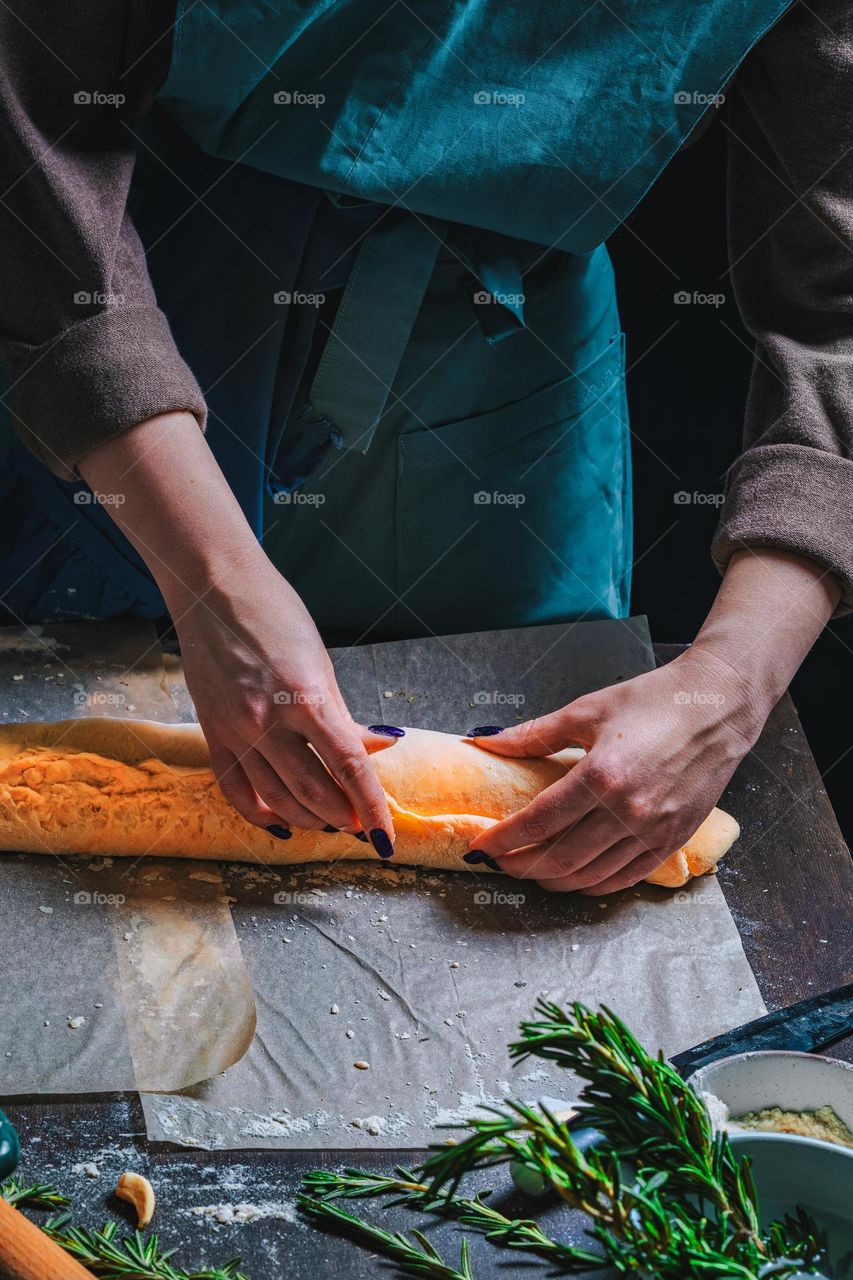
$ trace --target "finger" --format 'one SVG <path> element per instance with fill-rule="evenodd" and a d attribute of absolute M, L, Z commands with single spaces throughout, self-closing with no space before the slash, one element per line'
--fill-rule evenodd
<path fill-rule="evenodd" d="M 598 723 L 595 698 L 583 697 L 561 709 L 508 728 L 484 725 L 471 730 L 466 736 L 477 745 L 495 753 L 515 757 L 534 757 L 552 754 L 572 745 L 591 746 Z"/>
<path fill-rule="evenodd" d="M 583 784 L 583 760 L 565 777 L 554 783 L 518 812 L 496 824 L 477 837 L 473 847 L 496 858 L 527 847 L 545 844 L 575 825 L 595 804 L 595 799 Z"/>
<path fill-rule="evenodd" d="M 221 792 L 226 801 L 247 821 L 262 828 L 277 824 L 278 820 L 276 814 L 261 801 L 235 755 L 208 738 L 211 765 Z"/>
<path fill-rule="evenodd" d="M 255 749 L 246 752 L 240 762 L 258 797 L 277 817 L 287 825 L 303 829 L 322 829 L 326 824 L 321 816 L 308 809 L 297 800 L 278 771 Z"/>
<path fill-rule="evenodd" d="M 635 859 L 648 851 L 648 846 L 635 837 L 626 837 L 613 844 L 598 856 L 576 871 L 556 877 L 535 877 L 544 888 L 553 888 L 569 892 L 591 890 L 623 871 L 625 867 Z"/>
<path fill-rule="evenodd" d="M 660 865 L 668 855 L 665 849 L 642 852 L 619 872 L 585 891 L 588 896 L 601 896 L 630 887 L 640 882 Z"/>
<path fill-rule="evenodd" d="M 285 804 L 289 794 L 314 818 L 313 827 L 333 826 L 337 829 L 359 829 L 353 806 L 329 769 L 300 734 L 278 725 L 255 744 L 255 750 L 262 755 L 279 782 L 276 792 Z"/>
<path fill-rule="evenodd" d="M 539 880 L 570 876 L 579 873 L 618 842 L 633 836 L 627 827 L 605 809 L 597 808 L 591 810 L 572 827 L 536 848 L 509 854 L 500 862 L 501 868 L 512 874 Z"/>
<path fill-rule="evenodd" d="M 320 722 L 311 728 L 311 743 L 348 798 L 356 814 L 360 828 L 367 834 L 380 857 L 387 860 L 393 853 L 394 829 L 387 798 L 371 763 L 359 729 L 353 722 L 343 719 L 330 723 Z"/>
<path fill-rule="evenodd" d="M 346 723 L 353 725 L 360 736 L 369 754 L 386 749 L 405 736 L 405 728 L 385 723 L 380 723 L 366 727 L 354 721 L 349 712 L 338 684 L 334 682 L 332 690 L 333 703 Z"/>
<path fill-rule="evenodd" d="M 356 728 L 367 751 L 370 754 L 387 749 L 395 745 L 401 738 L 405 737 L 405 730 L 396 726 L 384 724 L 379 724 L 366 727 L 356 724 Z"/>

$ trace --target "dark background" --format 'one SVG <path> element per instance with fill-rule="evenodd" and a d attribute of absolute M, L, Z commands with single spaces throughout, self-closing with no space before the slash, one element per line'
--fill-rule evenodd
<path fill-rule="evenodd" d="M 628 388 L 634 438 L 635 558 L 632 610 L 647 615 L 656 642 L 692 640 L 705 615 L 720 580 L 708 554 L 718 510 L 714 505 L 676 505 L 673 494 L 680 490 L 710 494 L 723 492 L 725 471 L 740 451 L 742 417 L 751 364 L 752 341 L 740 322 L 728 275 L 725 236 L 725 178 L 726 130 L 718 119 L 702 138 L 676 158 L 646 198 L 610 242 L 627 340 Z M 833 621 L 818 641 L 792 685 L 792 694 L 848 844 L 853 838 L 853 615 Z M 724 305 L 676 305 L 674 293 L 725 294 Z"/>

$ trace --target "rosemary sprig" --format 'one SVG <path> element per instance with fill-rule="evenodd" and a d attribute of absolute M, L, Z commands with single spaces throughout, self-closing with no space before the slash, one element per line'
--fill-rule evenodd
<path fill-rule="evenodd" d="M 429 1184 L 418 1181 L 409 1170 L 398 1168 L 393 1175 L 377 1174 L 345 1167 L 340 1173 L 322 1170 L 309 1172 L 304 1185 L 315 1198 L 326 1200 L 388 1196 L 387 1206 L 404 1204 L 408 1207 L 452 1217 L 461 1224 L 475 1230 L 500 1247 L 522 1250 L 551 1262 L 562 1273 L 584 1271 L 603 1265 L 601 1256 L 552 1239 L 532 1219 L 511 1219 L 483 1201 L 488 1192 L 483 1192 L 472 1198 L 443 1196 L 437 1202 L 431 1194 Z"/>
<path fill-rule="evenodd" d="M 343 1198 L 351 1199 L 384 1195 L 392 1195 L 396 1198 L 390 1203 L 401 1203 L 411 1200 L 421 1202 L 429 1189 L 427 1184 L 417 1180 L 414 1174 L 399 1166 L 393 1175 L 373 1173 L 347 1167 L 340 1172 L 317 1170 L 309 1172 L 304 1179 L 305 1193 L 314 1198 L 328 1200 Z"/>
<path fill-rule="evenodd" d="M 416 1277 L 429 1277 L 433 1280 L 474 1280 L 467 1241 L 462 1239 L 459 1268 L 446 1263 L 435 1248 L 420 1231 L 413 1229 L 411 1233 L 417 1243 L 413 1244 L 402 1232 L 389 1232 L 358 1217 L 328 1200 L 315 1199 L 303 1193 L 298 1198 L 299 1206 L 313 1218 L 327 1226 L 333 1226 L 355 1237 L 362 1242 L 377 1246 L 386 1257 L 394 1261 L 401 1274 Z"/>
<path fill-rule="evenodd" d="M 41 1183 L 26 1184 L 20 1179 L 13 1176 L 4 1181 L 0 1186 L 0 1196 L 13 1206 L 24 1202 L 34 1208 L 55 1208 L 69 1204 L 68 1198 L 61 1194 L 49 1184 Z"/>
<path fill-rule="evenodd" d="M 42 1228 L 51 1238 L 96 1275 L 106 1280 L 248 1280 L 239 1270 L 239 1258 L 233 1259 L 220 1268 L 186 1271 L 171 1264 L 175 1249 L 160 1250 L 156 1234 L 145 1237 L 137 1230 L 123 1238 L 119 1237 L 120 1225 L 110 1220 L 98 1231 L 70 1225 L 70 1213 L 65 1213 L 47 1221 Z"/>
<path fill-rule="evenodd" d="M 465 1127 L 470 1131 L 459 1143 L 435 1146 L 429 1158 L 416 1171 L 398 1170 L 395 1178 L 348 1170 L 338 1176 L 320 1171 L 310 1176 L 305 1204 L 319 1221 L 334 1221 L 386 1253 L 404 1237 L 391 1236 L 330 1203 L 335 1199 L 385 1196 L 426 1212 L 454 1216 L 462 1226 L 479 1232 L 499 1246 L 525 1250 L 565 1272 L 609 1264 L 622 1274 L 655 1276 L 655 1280 L 776 1280 L 818 1268 L 831 1275 L 825 1241 L 803 1211 L 760 1231 L 756 1191 L 747 1160 L 737 1161 L 727 1136 L 715 1134 L 704 1104 L 661 1057 L 648 1054 L 624 1024 L 606 1009 L 596 1013 L 577 1003 L 567 1013 L 554 1004 L 539 1003 L 536 1020 L 522 1025 L 522 1039 L 510 1048 L 517 1061 L 529 1055 L 548 1058 L 576 1072 L 585 1082 L 579 1106 L 585 1120 L 603 1135 L 602 1149 L 578 1150 L 569 1127 L 546 1110 L 509 1100 L 503 1108 L 486 1108 Z M 471 1199 L 457 1195 L 461 1181 L 471 1172 L 515 1161 L 539 1173 L 564 1202 L 590 1216 L 589 1234 L 601 1245 L 604 1257 L 549 1238 L 534 1221 L 508 1219 L 484 1202 L 484 1192 Z M 431 1253 L 426 1269 L 409 1274 L 443 1275 Z"/>
<path fill-rule="evenodd" d="M 761 1253 L 767 1252 L 759 1233 L 755 1190 L 747 1164 L 736 1162 L 727 1135 L 715 1135 L 704 1103 L 662 1055 L 651 1056 L 619 1018 L 606 1008 L 596 1013 L 575 1002 L 570 1015 L 554 1004 L 540 1000 L 536 1007 L 539 1020 L 521 1024 L 522 1039 L 510 1046 L 510 1054 L 517 1063 L 531 1055 L 552 1060 L 588 1081 L 581 1092 L 578 1109 L 587 1123 L 599 1130 L 622 1159 L 667 1172 L 671 1194 L 696 1195 L 710 1204 L 738 1241 L 749 1242 Z"/>

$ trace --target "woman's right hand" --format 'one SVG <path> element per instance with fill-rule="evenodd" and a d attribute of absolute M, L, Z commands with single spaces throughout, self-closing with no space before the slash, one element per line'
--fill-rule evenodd
<path fill-rule="evenodd" d="M 382 857 L 391 857 L 394 834 L 388 802 L 368 758 L 370 752 L 394 745 L 394 737 L 372 733 L 354 722 L 339 691 L 331 663 L 317 631 L 299 596 L 276 570 L 259 545 L 195 421 L 187 412 L 159 414 L 122 432 L 85 456 L 79 468 L 90 487 L 110 497 L 107 510 L 146 562 L 162 592 L 180 640 L 187 684 L 210 748 L 212 765 L 224 795 L 247 820 L 287 839 L 289 825 L 364 832 Z"/>
<path fill-rule="evenodd" d="M 370 752 L 394 745 L 394 736 L 376 734 L 354 722 L 340 692 L 330 659 L 313 622 L 299 596 L 258 549 L 241 571 L 226 575 L 225 586 L 217 586 L 194 602 L 176 622 L 186 681 L 210 749 L 212 766 L 224 796 L 245 819 L 284 837 L 290 826 L 314 829 L 328 827 L 367 834 L 380 856 L 390 857 L 394 833 L 387 799 L 368 758 Z"/>
<path fill-rule="evenodd" d="M 224 582 L 193 602 L 176 622 L 187 684 L 210 749 L 211 763 L 224 796 L 245 819 L 284 838 L 290 827 L 322 829 L 328 826 L 354 833 L 363 831 L 383 858 L 391 856 L 394 829 L 386 797 L 369 760 L 370 752 L 394 745 L 394 736 L 376 734 L 354 722 L 340 693 L 332 665 L 315 625 L 298 595 L 258 548 L 241 570 L 226 574 Z"/>

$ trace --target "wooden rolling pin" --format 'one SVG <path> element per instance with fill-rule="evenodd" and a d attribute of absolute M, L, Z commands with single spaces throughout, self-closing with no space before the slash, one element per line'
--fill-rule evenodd
<path fill-rule="evenodd" d="M 0 1279 L 5 1280 L 95 1280 L 93 1274 L 51 1239 L 32 1222 L 0 1196 Z"/>

